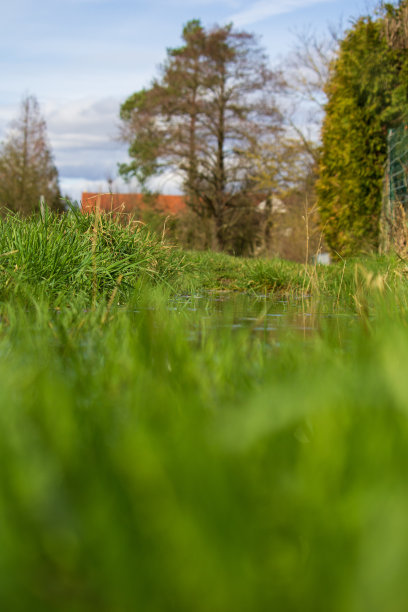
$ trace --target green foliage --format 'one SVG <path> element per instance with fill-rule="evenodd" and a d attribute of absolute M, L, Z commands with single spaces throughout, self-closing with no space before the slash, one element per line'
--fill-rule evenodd
<path fill-rule="evenodd" d="M 25 612 L 132 612 L 137 609 L 158 612 L 336 611 L 355 610 L 405 612 L 407 552 L 406 479 L 408 422 L 406 365 L 408 358 L 408 298 L 405 279 L 390 273 L 386 284 L 367 272 L 360 277 L 361 291 L 372 311 L 358 316 L 355 309 L 336 311 L 332 299 L 319 305 L 302 302 L 297 319 L 290 320 L 290 303 L 277 304 L 261 299 L 252 303 L 250 329 L 236 328 L 236 312 L 245 313 L 243 301 L 219 315 L 220 301 L 205 300 L 172 302 L 164 290 L 141 290 L 126 302 L 126 308 L 112 308 L 106 317 L 106 302 L 89 311 L 74 294 L 56 311 L 46 299 L 29 308 L 2 301 L 0 312 L 0 550 L 0 609 Z M 286 317 L 290 329 L 280 334 L 266 329 Z M 232 266 L 232 258 L 219 257 L 219 267 Z M 304 324 L 300 334 L 295 333 L 303 311 Z M 317 308 L 331 316 L 317 317 Z"/>
<path fill-rule="evenodd" d="M 153 175 L 160 172 L 160 165 L 158 161 L 160 142 L 160 136 L 155 129 L 152 113 L 153 107 L 156 105 L 154 93 L 144 89 L 131 95 L 121 106 L 120 113 L 120 118 L 127 126 L 127 130 L 131 135 L 131 142 L 129 148 L 129 155 L 133 161 L 126 163 L 119 164 L 119 172 L 127 180 L 133 177 L 136 178 L 141 185 L 142 189 L 146 189 L 146 182 Z M 137 114 L 139 122 L 137 130 L 138 137 L 135 139 L 133 135 L 134 128 L 132 119 Z"/>
<path fill-rule="evenodd" d="M 120 173 L 126 177 L 136 177 L 144 189 L 151 177 L 165 170 L 176 173 L 181 177 L 187 203 L 199 217 L 213 220 L 215 228 L 213 240 L 216 250 L 226 249 L 229 239 L 229 229 L 234 228 L 235 219 L 241 216 L 243 205 L 247 210 L 253 208 L 253 197 L 259 190 L 251 177 L 250 155 L 262 142 L 274 142 L 282 124 L 282 119 L 276 105 L 276 94 L 281 88 L 281 78 L 268 68 L 266 58 L 254 35 L 236 30 L 230 25 L 205 30 L 198 20 L 193 20 L 185 26 L 182 33 L 183 43 L 180 47 L 167 50 L 167 57 L 161 68 L 161 76 L 153 81 L 150 88 L 135 93 L 121 105 L 122 136 L 129 144 L 130 163 L 120 165 Z"/>
<path fill-rule="evenodd" d="M 389 126 L 403 119 L 408 107 L 406 79 L 408 60 L 405 50 L 393 48 L 385 36 L 384 21 L 391 10 L 386 8 L 379 19 L 375 20 L 369 17 L 359 19 L 350 30 L 340 45 L 339 54 L 332 67 L 332 74 L 327 87 L 328 101 L 323 129 L 323 143 L 318 186 L 319 208 L 323 230 L 330 250 L 343 256 L 374 249 L 378 246 L 382 187 L 387 151 L 387 133 Z"/>

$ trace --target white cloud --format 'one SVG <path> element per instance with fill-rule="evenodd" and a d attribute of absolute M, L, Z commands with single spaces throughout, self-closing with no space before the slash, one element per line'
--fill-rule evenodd
<path fill-rule="evenodd" d="M 120 100 L 114 97 L 106 97 L 101 99 L 89 98 L 84 98 L 63 103 L 56 101 L 47 104 L 44 109 L 49 133 L 56 138 L 63 137 L 73 134 L 84 139 L 91 137 L 91 141 L 94 137 L 106 139 L 109 134 L 109 138 L 113 138 L 116 124 L 118 120 Z"/>
<path fill-rule="evenodd" d="M 17 117 L 18 111 L 18 107 L 12 105 L 2 104 L 0 107 L 0 143 L 4 139 L 8 131 L 11 121 Z"/>
<path fill-rule="evenodd" d="M 126 146 L 117 140 L 118 127 L 118 117 L 120 100 L 114 97 L 107 97 L 102 99 L 88 98 L 61 103 L 58 99 L 43 106 L 43 110 L 47 125 L 49 138 L 60 177 L 60 182 L 63 193 L 68 193 L 73 199 L 79 199 L 82 191 L 107 189 L 107 179 L 111 177 L 115 178 L 117 171 L 117 164 L 126 160 L 127 156 Z"/>
<path fill-rule="evenodd" d="M 232 14 L 229 19 L 238 27 L 243 27 L 255 23 L 273 16 L 292 12 L 299 9 L 306 8 L 315 4 L 334 1 L 332 0 L 259 0 L 250 7 Z"/>
<path fill-rule="evenodd" d="M 103 193 L 108 192 L 108 185 L 106 180 L 101 179 L 91 180 L 84 177 L 74 178 L 66 178 L 62 177 L 60 180 L 60 189 L 63 197 L 67 197 L 72 202 L 80 202 L 83 192 Z"/>
<path fill-rule="evenodd" d="M 108 191 L 108 179 L 113 179 L 113 192 L 125 192 L 138 190 L 136 185 L 125 183 L 117 174 L 117 165 L 128 160 L 127 145 L 118 141 L 118 113 L 121 100 L 114 97 L 100 98 L 88 98 L 62 103 L 58 101 L 49 102 L 42 109 L 46 120 L 48 134 L 60 178 L 61 192 L 75 201 L 79 201 L 83 191 L 104 192 Z M 172 173 L 166 173 L 151 182 L 151 187 L 163 193 L 176 194 L 180 192 L 180 179 Z"/>
<path fill-rule="evenodd" d="M 108 179 L 113 178 L 113 190 L 117 192 L 136 191 L 138 186 L 126 183 L 117 176 L 117 165 L 128 160 L 127 145 L 118 140 L 119 122 L 119 107 L 123 99 L 112 97 L 89 97 L 68 101 L 55 99 L 40 104 L 42 114 L 46 120 L 47 132 L 54 158 L 59 174 L 61 191 L 73 200 L 80 201 L 82 191 L 104 192 L 108 190 Z M 162 175 L 153 181 L 151 187 L 163 193 L 180 193 L 180 180 L 171 173 Z M 0 105 L 0 143 L 6 133 L 9 122 L 17 115 L 19 109 L 14 105 Z"/>

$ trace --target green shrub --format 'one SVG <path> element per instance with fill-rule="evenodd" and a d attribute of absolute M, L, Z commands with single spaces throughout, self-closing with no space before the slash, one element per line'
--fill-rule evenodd
<path fill-rule="evenodd" d="M 322 226 L 327 243 L 333 253 L 347 256 L 369 251 L 377 248 L 379 239 L 379 221 L 381 209 L 383 180 L 387 155 L 387 132 L 389 127 L 406 116 L 408 105 L 406 78 L 408 63 L 406 49 L 393 47 L 385 35 L 384 24 L 387 18 L 399 19 L 399 10 L 386 5 L 380 17 L 375 20 L 369 17 L 359 19 L 349 31 L 340 45 L 339 53 L 332 66 L 332 75 L 327 86 L 328 101 L 323 129 L 323 142 L 318 185 L 318 203 Z"/>

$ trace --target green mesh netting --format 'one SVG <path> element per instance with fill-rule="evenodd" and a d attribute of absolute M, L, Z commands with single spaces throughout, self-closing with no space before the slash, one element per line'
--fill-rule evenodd
<path fill-rule="evenodd" d="M 395 204 L 401 204 L 405 207 L 408 207 L 408 125 L 402 125 L 398 127 L 390 130 L 388 136 L 388 199 L 392 209 Z"/>

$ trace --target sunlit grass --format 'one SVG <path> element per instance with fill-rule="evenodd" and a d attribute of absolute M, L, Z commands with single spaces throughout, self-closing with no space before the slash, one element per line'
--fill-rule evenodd
<path fill-rule="evenodd" d="M 175 282 L 186 266 L 183 253 L 164 244 L 142 224 L 130 223 L 126 226 L 121 225 L 110 215 L 84 214 L 73 208 L 69 213 L 58 216 L 46 210 L 43 217 L 37 214 L 27 219 L 11 214 L 0 220 L 0 277 L 2 281 L 2 298 L 19 295 L 23 297 L 27 291 L 32 295 L 38 296 L 45 295 L 48 299 L 67 298 L 78 293 L 94 301 L 112 292 L 117 285 L 120 276 L 120 294 L 125 295 L 143 278 L 164 284 Z"/>
<path fill-rule="evenodd" d="M 71 216 L 59 219 L 22 221 L 15 218 L 3 221 L 2 253 L 18 251 L 4 256 L 0 316 L 0 610 L 15 611 L 119 611 L 236 612 L 280 610 L 406 612 L 405 574 L 408 561 L 406 508 L 408 503 L 406 480 L 408 420 L 408 313 L 405 264 L 389 259 L 347 263 L 345 267 L 307 269 L 283 262 L 238 260 L 212 254 L 186 255 L 164 246 L 142 228 L 138 234 L 103 220 L 92 250 L 95 219 Z M 303 325 L 269 331 L 269 322 L 281 308 L 284 315 L 297 308 Z M 219 302 L 206 290 L 218 288 L 229 285 L 246 290 L 245 295 Z M 267 289 L 265 279 L 282 279 L 275 289 L 282 305 L 255 295 Z M 70 266 L 58 238 L 62 233 L 72 241 Z M 199 298 L 176 299 L 179 289 L 200 289 Z"/>

